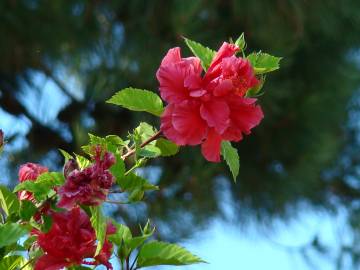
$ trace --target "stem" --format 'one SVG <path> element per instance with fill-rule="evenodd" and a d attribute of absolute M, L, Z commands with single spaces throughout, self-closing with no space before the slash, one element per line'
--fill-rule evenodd
<path fill-rule="evenodd" d="M 139 256 L 139 252 L 136 256 L 136 257 L 133 262 L 130 268 L 130 270 L 133 270 L 134 266 L 135 268 L 135 263 L 136 263 Z"/>
<path fill-rule="evenodd" d="M 161 130 L 160 130 L 151 137 L 145 141 L 140 145 L 140 148 L 142 148 L 150 143 L 160 137 L 161 133 Z M 134 148 L 132 149 L 125 154 L 120 157 L 124 160 L 128 157 L 132 155 L 136 152 L 136 149 Z"/>
<path fill-rule="evenodd" d="M 27 266 L 34 261 L 34 258 L 31 259 L 26 262 L 27 263 L 23 265 L 19 270 L 21 270 L 25 268 Z"/>
<path fill-rule="evenodd" d="M 129 255 L 126 259 L 126 270 L 130 270 L 129 265 Z"/>

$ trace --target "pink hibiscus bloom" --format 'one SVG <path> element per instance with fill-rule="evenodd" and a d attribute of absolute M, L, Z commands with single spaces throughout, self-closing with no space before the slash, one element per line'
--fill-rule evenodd
<path fill-rule="evenodd" d="M 170 49 L 164 58 L 156 74 L 160 85 L 159 89 L 161 96 L 168 104 L 161 118 L 161 129 L 166 137 L 179 145 L 202 145 L 202 154 L 209 161 L 216 162 L 220 161 L 221 142 L 224 140 L 229 141 L 239 141 L 243 138 L 243 134 L 249 134 L 253 128 L 259 124 L 263 117 L 263 113 L 260 106 L 256 105 L 257 98 L 245 98 L 246 92 L 260 83 L 255 76 L 251 63 L 246 59 L 236 57 L 235 54 L 239 49 L 236 45 L 225 42 L 216 54 L 207 72 L 203 77 L 199 58 L 194 57 L 182 58 L 180 52 L 180 48 Z"/>
<path fill-rule="evenodd" d="M 35 265 L 35 270 L 57 270 L 75 265 L 86 264 L 92 264 L 96 265 L 101 264 L 105 265 L 109 269 L 113 269 L 109 262 L 112 252 L 112 245 L 106 238 L 102 251 L 94 258 L 97 242 L 95 232 L 91 225 L 89 218 L 83 210 L 77 207 L 69 211 L 51 214 L 53 221 L 51 229 L 46 233 L 33 229 L 32 234 L 38 236 L 37 241 L 38 245 L 43 249 L 44 253 L 37 261 Z M 107 234 L 112 234 L 116 231 L 114 226 L 110 223 L 108 225 Z M 93 258 L 95 261 L 89 263 L 83 260 L 87 258 Z"/>
<path fill-rule="evenodd" d="M 43 173 L 48 172 L 48 168 L 38 164 L 32 163 L 27 163 L 20 166 L 19 173 L 18 172 L 19 180 L 20 182 L 29 181 L 34 181 Z M 27 200 L 35 202 L 35 199 L 32 193 L 28 191 L 24 190 L 18 192 L 18 196 L 19 200 Z"/>
<path fill-rule="evenodd" d="M 67 164 L 65 164 L 64 173 L 66 180 L 65 184 L 59 188 L 58 193 L 60 196 L 60 200 L 58 203 L 59 207 L 70 209 L 77 204 L 92 205 L 98 205 L 105 200 L 109 190 L 115 180 L 115 178 L 108 169 L 116 162 L 114 155 L 109 152 L 102 153 L 102 148 L 98 145 L 95 149 L 95 163 L 82 170 L 78 169 L 73 160 L 69 160 Z"/>

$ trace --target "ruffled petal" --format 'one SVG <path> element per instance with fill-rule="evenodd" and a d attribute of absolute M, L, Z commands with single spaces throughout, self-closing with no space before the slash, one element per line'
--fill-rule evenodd
<path fill-rule="evenodd" d="M 69 263 L 64 260 L 64 258 L 52 256 L 47 254 L 46 254 L 42 256 L 36 262 L 34 270 L 59 270 L 70 265 Z"/>
<path fill-rule="evenodd" d="M 228 103 L 230 110 L 230 125 L 228 129 L 224 133 L 222 136 L 225 140 L 238 141 L 242 139 L 242 134 L 250 134 L 252 129 L 260 123 L 264 116 L 262 110 L 260 106 L 255 104 L 258 99 L 250 98 L 243 98 L 236 96 L 234 96 L 228 99 Z"/>
<path fill-rule="evenodd" d="M 200 104 L 193 102 L 189 101 L 185 101 L 177 105 L 173 104 L 168 105 L 165 110 L 161 118 L 161 129 L 166 137 L 174 142 L 179 145 L 193 145 L 200 144 L 206 135 L 207 129 L 208 128 L 206 122 L 201 118 L 200 113 Z"/>
<path fill-rule="evenodd" d="M 214 127 L 216 131 L 220 134 L 222 134 L 229 125 L 230 121 L 229 117 L 230 111 L 230 110 L 226 102 L 223 101 L 211 100 L 207 102 L 206 102 L 201 105 L 200 112 L 201 116 L 207 123 L 209 127 Z"/>
<path fill-rule="evenodd" d="M 220 156 L 222 137 L 213 129 L 212 128 L 209 132 L 205 141 L 202 145 L 201 148 L 202 153 L 206 160 L 207 160 L 211 162 L 220 162 Z"/>
<path fill-rule="evenodd" d="M 231 44 L 226 42 L 224 42 L 216 54 L 212 61 L 208 70 L 204 77 L 205 81 L 209 82 L 220 75 L 221 71 L 221 63 L 223 58 L 233 56 L 239 49 L 235 44 Z"/>
<path fill-rule="evenodd" d="M 156 74 L 158 80 L 160 85 L 159 88 L 161 97 L 169 103 L 177 103 L 185 100 L 189 98 L 189 89 L 195 89 L 199 87 L 199 82 L 201 82 L 201 68 L 200 61 L 197 57 L 181 58 L 181 57 L 179 48 L 174 48 L 169 50 L 169 51 L 162 61 L 162 62 Z"/>

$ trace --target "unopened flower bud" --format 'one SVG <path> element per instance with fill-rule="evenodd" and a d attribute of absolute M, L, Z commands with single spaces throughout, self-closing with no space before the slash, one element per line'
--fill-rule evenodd
<path fill-rule="evenodd" d="M 75 170 L 79 170 L 79 167 L 77 161 L 74 159 L 69 159 L 65 164 L 63 170 L 63 172 L 66 179 L 70 174 L 72 172 Z"/>

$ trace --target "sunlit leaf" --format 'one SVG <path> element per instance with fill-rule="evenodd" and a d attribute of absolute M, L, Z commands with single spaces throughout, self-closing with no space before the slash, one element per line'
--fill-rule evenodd
<path fill-rule="evenodd" d="M 262 74 L 270 72 L 279 69 L 279 63 L 282 58 L 273 56 L 266 53 L 260 53 L 252 53 L 249 55 L 247 57 L 253 67 L 256 74 Z"/>
<path fill-rule="evenodd" d="M 29 231 L 24 226 L 16 223 L 8 223 L 6 224 L 0 225 L 0 248 L 6 246 L 10 245 L 17 242 L 21 237 L 25 235 Z"/>
<path fill-rule="evenodd" d="M 142 111 L 150 113 L 157 116 L 161 115 L 163 111 L 163 104 L 161 98 L 157 95 L 151 91 L 133 88 L 125 88 L 117 93 L 106 102 L 109 103 L 121 106 L 130 110 L 137 111 Z"/>
<path fill-rule="evenodd" d="M 9 214 L 17 213 L 20 205 L 16 195 L 13 193 L 6 187 L 2 185 L 0 185 L 0 205 L 2 209 L 3 209 L 7 216 L 11 215 Z"/>
<path fill-rule="evenodd" d="M 192 264 L 206 262 L 201 259 L 188 251 L 186 249 L 175 244 L 168 243 L 157 241 L 152 241 L 144 244 L 141 248 L 138 255 L 137 268 L 159 265 L 188 265 Z"/>
<path fill-rule="evenodd" d="M 238 175 L 240 166 L 239 156 L 236 148 L 232 147 L 231 143 L 227 141 L 223 141 L 221 147 L 221 153 L 224 158 L 224 159 L 229 167 L 231 172 L 233 176 L 234 181 L 236 182 L 236 179 Z"/>
<path fill-rule="evenodd" d="M 90 207 L 91 215 L 91 216 L 90 220 L 93 228 L 94 228 L 98 242 L 95 254 L 95 256 L 98 255 L 102 248 L 105 240 L 107 223 L 106 225 L 106 219 L 102 213 L 101 208 L 100 206 L 92 206 L 94 207 Z"/>
<path fill-rule="evenodd" d="M 195 56 L 199 58 L 201 60 L 201 64 L 204 70 L 206 71 L 209 67 L 214 56 L 216 52 L 208 48 L 199 43 L 186 38 L 184 38 L 186 44 Z"/>

